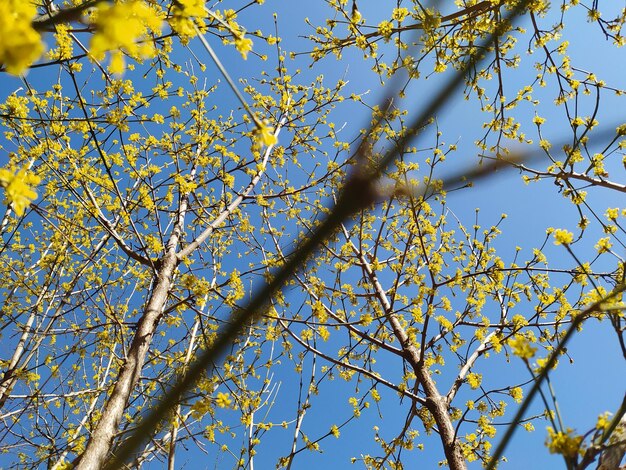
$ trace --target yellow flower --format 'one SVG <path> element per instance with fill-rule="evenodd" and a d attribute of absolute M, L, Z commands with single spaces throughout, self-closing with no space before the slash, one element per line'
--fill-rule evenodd
<path fill-rule="evenodd" d="M 265 122 L 258 124 L 254 132 L 254 146 L 259 147 L 262 145 L 268 146 L 275 145 L 278 141 L 276 136 L 274 134 L 274 129 Z"/>
<path fill-rule="evenodd" d="M 134 58 L 152 57 L 155 53 L 154 44 L 149 40 L 137 42 L 146 38 L 149 31 L 160 35 L 162 22 L 157 13 L 141 1 L 131 1 L 124 3 L 117 3 L 113 5 L 105 4 L 100 4 L 96 16 L 95 22 L 96 32 L 92 37 L 90 43 L 90 55 L 97 60 L 103 60 L 106 51 L 112 51 L 110 69 L 114 73 L 123 73 L 125 64 L 121 49 Z"/>
<path fill-rule="evenodd" d="M 179 34 L 182 43 L 186 44 L 190 37 L 194 37 L 196 33 L 193 20 L 194 17 L 201 18 L 206 18 L 208 15 L 204 0 L 178 0 L 172 9 L 172 15 L 168 20 L 171 27 L 175 32 Z"/>
<path fill-rule="evenodd" d="M 598 417 L 596 425 L 596 429 L 601 430 L 606 430 L 610 427 L 611 421 L 611 417 L 610 413 L 606 412 L 607 413 L 604 413 Z"/>
<path fill-rule="evenodd" d="M 529 341 L 524 337 L 520 335 L 515 335 L 515 338 L 509 339 L 507 343 L 512 349 L 514 354 L 519 357 L 523 359 L 531 359 L 535 355 L 537 348 L 530 345 Z"/>
<path fill-rule="evenodd" d="M 253 41 L 245 37 L 245 33 L 239 32 L 235 34 L 234 44 L 236 48 L 241 54 L 244 60 L 247 60 L 247 56 L 248 52 L 252 50 Z"/>
<path fill-rule="evenodd" d="M 222 408 L 226 408 L 230 406 L 232 402 L 228 393 L 218 393 L 216 399 L 216 403 L 218 407 Z"/>
<path fill-rule="evenodd" d="M 595 244 L 595 249 L 600 253 L 604 253 L 610 251 L 612 245 L 608 236 L 603 238 L 599 239 L 596 245 Z"/>
<path fill-rule="evenodd" d="M 619 208 L 608 208 L 605 214 L 606 217 L 610 220 L 615 220 L 618 218 L 619 214 Z"/>
<path fill-rule="evenodd" d="M 0 64 L 4 65 L 9 73 L 16 75 L 20 74 L 32 64 L 42 53 L 44 49 L 40 34 L 32 28 L 32 20 L 37 12 L 34 3 L 21 0 L 3 0 L 0 4 Z"/>
<path fill-rule="evenodd" d="M 181 9 L 180 14 L 181 14 L 187 17 L 206 17 L 208 13 L 205 7 L 205 0 L 178 0 L 175 4 L 175 8 Z"/>
<path fill-rule="evenodd" d="M 509 390 L 509 395 L 513 398 L 516 403 L 521 403 L 521 402 L 523 398 L 523 391 L 521 387 L 514 387 Z"/>
<path fill-rule="evenodd" d="M 479 387 L 482 381 L 482 375 L 477 373 L 471 373 L 467 375 L 467 380 L 469 384 L 472 389 L 475 389 Z"/>
<path fill-rule="evenodd" d="M 573 234 L 570 232 L 566 230 L 562 229 L 556 229 L 553 234 L 555 241 L 555 245 L 568 244 L 572 243 L 573 239 Z"/>
<path fill-rule="evenodd" d="M 382 21 L 378 26 L 378 33 L 383 37 L 387 39 L 390 38 L 393 32 L 393 24 L 389 21 Z"/>
<path fill-rule="evenodd" d="M 435 66 L 434 69 L 435 72 L 439 73 L 443 72 L 447 69 L 447 65 L 444 63 L 438 61 Z"/>
<path fill-rule="evenodd" d="M 398 22 L 402 22 L 409 14 L 409 12 L 407 8 L 395 8 L 392 13 L 392 18 Z"/>
<path fill-rule="evenodd" d="M 27 173 L 25 168 L 15 174 L 11 171 L 6 169 L 0 169 L 0 186 L 4 187 L 7 200 L 11 205 L 16 214 L 21 217 L 24 211 L 37 196 L 37 193 L 29 186 L 38 184 L 41 178 Z"/>
<path fill-rule="evenodd" d="M 575 457 L 579 450 L 584 436 L 574 436 L 572 428 L 567 428 L 565 433 L 561 431 L 555 432 L 553 428 L 549 427 L 547 428 L 548 434 L 548 439 L 547 437 L 546 445 L 551 453 L 561 454 L 565 457 L 569 457 L 571 458 Z"/>
<path fill-rule="evenodd" d="M 73 54 L 73 41 L 69 33 L 69 25 L 64 24 L 56 25 L 56 32 L 54 35 L 58 48 L 48 51 L 47 55 L 50 59 L 59 60 L 63 60 L 70 59 Z"/>

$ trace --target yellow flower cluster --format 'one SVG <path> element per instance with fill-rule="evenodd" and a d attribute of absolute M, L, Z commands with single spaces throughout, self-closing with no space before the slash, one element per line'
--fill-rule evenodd
<path fill-rule="evenodd" d="M 556 229 L 553 234 L 555 241 L 553 242 L 557 245 L 565 244 L 569 244 L 572 243 L 573 239 L 573 234 L 570 232 L 564 229 Z"/>
<path fill-rule="evenodd" d="M 194 27 L 194 17 L 201 18 L 206 18 L 208 15 L 204 0 L 178 0 L 172 10 L 172 15 L 169 20 L 169 23 L 173 31 L 179 34 L 181 41 L 184 44 L 192 37 L 196 36 L 196 31 Z"/>
<path fill-rule="evenodd" d="M 227 408 L 232 404 L 232 400 L 230 399 L 230 395 L 227 393 L 218 393 L 216 397 L 216 403 L 218 407 L 223 408 Z"/>
<path fill-rule="evenodd" d="M 18 216 L 22 215 L 24 211 L 37 196 L 37 193 L 30 187 L 39 184 L 40 178 L 32 174 L 27 173 L 25 168 L 14 174 L 11 170 L 5 169 L 0 169 L 0 184 L 5 190 L 7 201 L 11 204 L 13 209 Z"/>
<path fill-rule="evenodd" d="M 69 34 L 69 26 L 65 24 L 56 25 L 56 33 L 54 34 L 58 48 L 48 51 L 47 55 L 50 59 L 59 60 L 63 60 L 70 59 L 73 54 L 73 44 L 72 39 Z"/>
<path fill-rule="evenodd" d="M 390 38 L 393 32 L 393 24 L 389 21 L 382 21 L 378 26 L 378 32 L 383 38 L 388 39 Z"/>
<path fill-rule="evenodd" d="M 155 51 L 153 42 L 149 40 L 142 41 L 147 35 L 149 31 L 160 35 L 162 20 L 156 12 L 141 1 L 130 1 L 123 3 L 117 3 L 113 5 L 101 4 L 97 10 L 95 22 L 96 32 L 92 37 L 90 43 L 91 56 L 97 60 L 103 60 L 106 51 L 111 51 L 111 61 L 109 69 L 112 73 L 120 73 L 124 71 L 125 63 L 122 49 L 131 56 L 137 58 L 154 57 Z"/>
<path fill-rule="evenodd" d="M 600 238 L 595 246 L 595 248 L 598 252 L 599 254 L 609 252 L 612 246 L 611 242 L 609 237 L 603 237 L 605 238 Z"/>
<path fill-rule="evenodd" d="M 253 43 L 251 39 L 245 37 L 245 33 L 240 31 L 234 32 L 234 43 L 236 48 L 241 54 L 244 60 L 246 60 L 248 52 L 252 50 Z"/>
<path fill-rule="evenodd" d="M 468 383 L 472 389 L 476 389 L 477 388 L 481 385 L 482 381 L 482 375 L 478 373 L 472 373 L 468 374 L 467 379 Z"/>
<path fill-rule="evenodd" d="M 514 387 L 509 390 L 509 394 L 513 399 L 516 403 L 521 403 L 523 398 L 523 391 L 521 387 Z"/>
<path fill-rule="evenodd" d="M 32 21 L 36 14 L 36 8 L 33 3 L 21 0 L 3 0 L 0 4 L 0 64 L 4 65 L 9 73 L 16 75 L 21 73 L 37 60 L 44 50 L 40 34 L 32 26 Z"/>
<path fill-rule="evenodd" d="M 392 18 L 400 23 L 409 15 L 409 12 L 407 8 L 394 8 L 392 14 Z"/>
<path fill-rule="evenodd" d="M 523 359 L 531 359 L 535 354 L 538 348 L 531 346 L 531 345 L 527 338 L 521 335 L 515 335 L 515 338 L 508 339 L 508 345 L 512 348 L 513 354 Z"/>
<path fill-rule="evenodd" d="M 277 138 L 274 134 L 274 129 L 266 123 L 261 123 L 255 130 L 255 140 L 260 143 L 268 147 L 277 143 Z"/>
<path fill-rule="evenodd" d="M 550 453 L 560 454 L 566 457 L 572 458 L 576 456 L 580 449 L 581 443 L 583 439 L 583 436 L 573 436 L 574 431 L 570 428 L 567 428 L 565 433 L 561 431 L 555 432 L 553 428 L 549 427 L 547 428 L 548 436 L 546 443 Z"/>

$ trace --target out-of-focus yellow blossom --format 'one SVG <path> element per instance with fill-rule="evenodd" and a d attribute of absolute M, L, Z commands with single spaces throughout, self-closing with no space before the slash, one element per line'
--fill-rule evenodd
<path fill-rule="evenodd" d="M 0 5 L 0 64 L 4 65 L 9 73 L 16 75 L 20 74 L 42 55 L 44 49 L 40 35 L 32 26 L 32 21 L 37 12 L 34 4 L 30 2 L 21 0 L 1 0 Z"/>
<path fill-rule="evenodd" d="M 150 31 L 159 35 L 161 31 L 162 20 L 155 11 L 141 1 L 130 1 L 113 5 L 105 4 L 100 4 L 95 19 L 96 32 L 92 37 L 90 43 L 90 54 L 97 60 L 103 60 L 106 51 L 111 51 L 111 61 L 109 69 L 113 73 L 123 73 L 125 64 L 122 49 L 131 56 L 137 58 L 154 57 L 155 51 L 153 42 L 149 40 L 142 41 Z"/>
<path fill-rule="evenodd" d="M 508 344 L 512 349 L 513 353 L 517 356 L 523 359 L 531 359 L 536 354 L 537 348 L 532 346 L 528 340 L 528 339 L 521 335 L 515 335 L 515 338 L 508 339 Z"/>
<path fill-rule="evenodd" d="M 549 427 L 547 428 L 548 434 L 546 444 L 550 452 L 563 455 L 565 457 L 574 458 L 579 451 L 581 443 L 583 439 L 583 436 L 578 436 L 574 435 L 574 430 L 567 428 L 565 433 L 561 431 L 555 432 L 553 428 Z"/>
<path fill-rule="evenodd" d="M 175 31 L 180 37 L 182 43 L 185 44 L 188 40 L 196 35 L 196 30 L 194 27 L 194 18 L 206 18 L 208 15 L 204 0 L 178 0 L 172 9 L 172 14 L 168 21 L 173 31 Z"/>
<path fill-rule="evenodd" d="M 258 124 L 254 132 L 254 140 L 255 145 L 260 147 L 262 145 L 268 146 L 268 147 L 277 143 L 277 138 L 274 134 L 274 129 L 265 122 Z"/>
<path fill-rule="evenodd" d="M 0 169 L 0 184 L 5 190 L 7 202 L 11 204 L 13 209 L 18 216 L 22 215 L 24 211 L 37 196 L 37 193 L 30 187 L 36 185 L 40 182 L 40 178 L 32 174 L 27 173 L 25 168 L 15 173 L 7 169 Z"/>

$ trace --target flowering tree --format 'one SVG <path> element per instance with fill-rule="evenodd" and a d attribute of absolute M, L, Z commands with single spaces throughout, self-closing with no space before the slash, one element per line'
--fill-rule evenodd
<path fill-rule="evenodd" d="M 537 422 L 548 420 L 547 450 L 562 455 L 567 468 L 618 468 L 624 453 L 624 407 L 611 409 L 581 431 L 568 427 L 547 382 L 572 337 L 594 320 L 610 323 L 615 341 L 624 360 L 624 209 L 595 202 L 594 192 L 626 193 L 622 170 L 625 127 L 604 119 L 604 101 L 619 101 L 620 87 L 578 67 L 564 40 L 571 14 L 582 11 L 607 40 L 607 50 L 624 45 L 621 30 L 626 13 L 571 1 L 556 7 L 541 1 L 463 1 L 437 8 L 406 0 L 391 8 L 337 0 L 316 6 L 326 19 L 322 24 L 311 19 L 307 45 L 281 39 L 281 6 L 261 1 L 210 5 L 198 0 L 53 3 L 10 0 L 0 5 L 0 55 L 7 91 L 0 106 L 6 165 L 0 172 L 7 202 L 1 232 L 3 371 L 0 381 L 1 443 L 9 466 L 89 469 L 161 461 L 174 469 L 176 455 L 223 455 L 224 465 L 253 469 L 255 462 L 287 468 L 339 440 L 367 468 L 403 468 L 420 459 L 419 448 L 457 470 L 476 460 L 493 469 L 516 427 L 532 431 Z M 546 179 L 556 184 L 549 197 L 565 196 L 578 216 L 565 226 L 549 227 L 538 247 L 506 247 L 506 215 L 483 227 L 457 216 L 449 190 L 470 192 L 473 183 L 503 167 L 517 167 L 533 195 Z M 484 134 L 471 136 L 480 159 L 467 161 L 439 128 L 445 101 L 458 95 L 476 103 L 485 116 Z M 343 78 L 329 82 L 295 68 L 302 59 L 316 72 L 328 70 L 333 55 L 366 62 L 390 96 L 380 104 Z M 403 99 L 429 76 L 443 78 L 433 94 L 412 114 Z M 324 394 L 343 397 L 343 415 L 313 416 L 310 410 L 325 409 Z M 365 129 L 342 127 L 337 118 L 343 112 L 372 117 Z M 353 439 L 357 419 L 373 424 L 373 440 Z M 516 72 L 528 60 L 535 71 L 521 87 Z M 546 114 L 561 116 L 556 137 L 550 135 Z M 240 82 L 230 76 L 245 65 Z M 299 383 L 283 394 L 280 384 Z M 541 406 L 530 407 L 535 394 L 541 397 Z M 392 414 L 400 401 L 404 415 Z M 497 434 L 501 421 L 511 425 Z"/>

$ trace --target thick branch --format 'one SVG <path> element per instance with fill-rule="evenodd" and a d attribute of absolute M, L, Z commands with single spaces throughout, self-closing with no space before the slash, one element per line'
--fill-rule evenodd
<path fill-rule="evenodd" d="M 421 359 L 419 350 L 412 342 L 396 315 L 392 313 L 391 304 L 385 292 L 371 266 L 361 251 L 357 250 L 354 244 L 348 240 L 375 289 L 377 297 L 382 305 L 394 333 L 405 351 L 405 357 L 415 372 L 418 382 L 422 387 L 426 397 L 426 407 L 433 417 L 439 431 L 440 437 L 449 466 L 451 470 L 466 470 L 466 466 L 460 444 L 456 438 L 456 434 L 448 410 L 448 402 L 447 397 L 441 395 L 425 364 Z"/>

